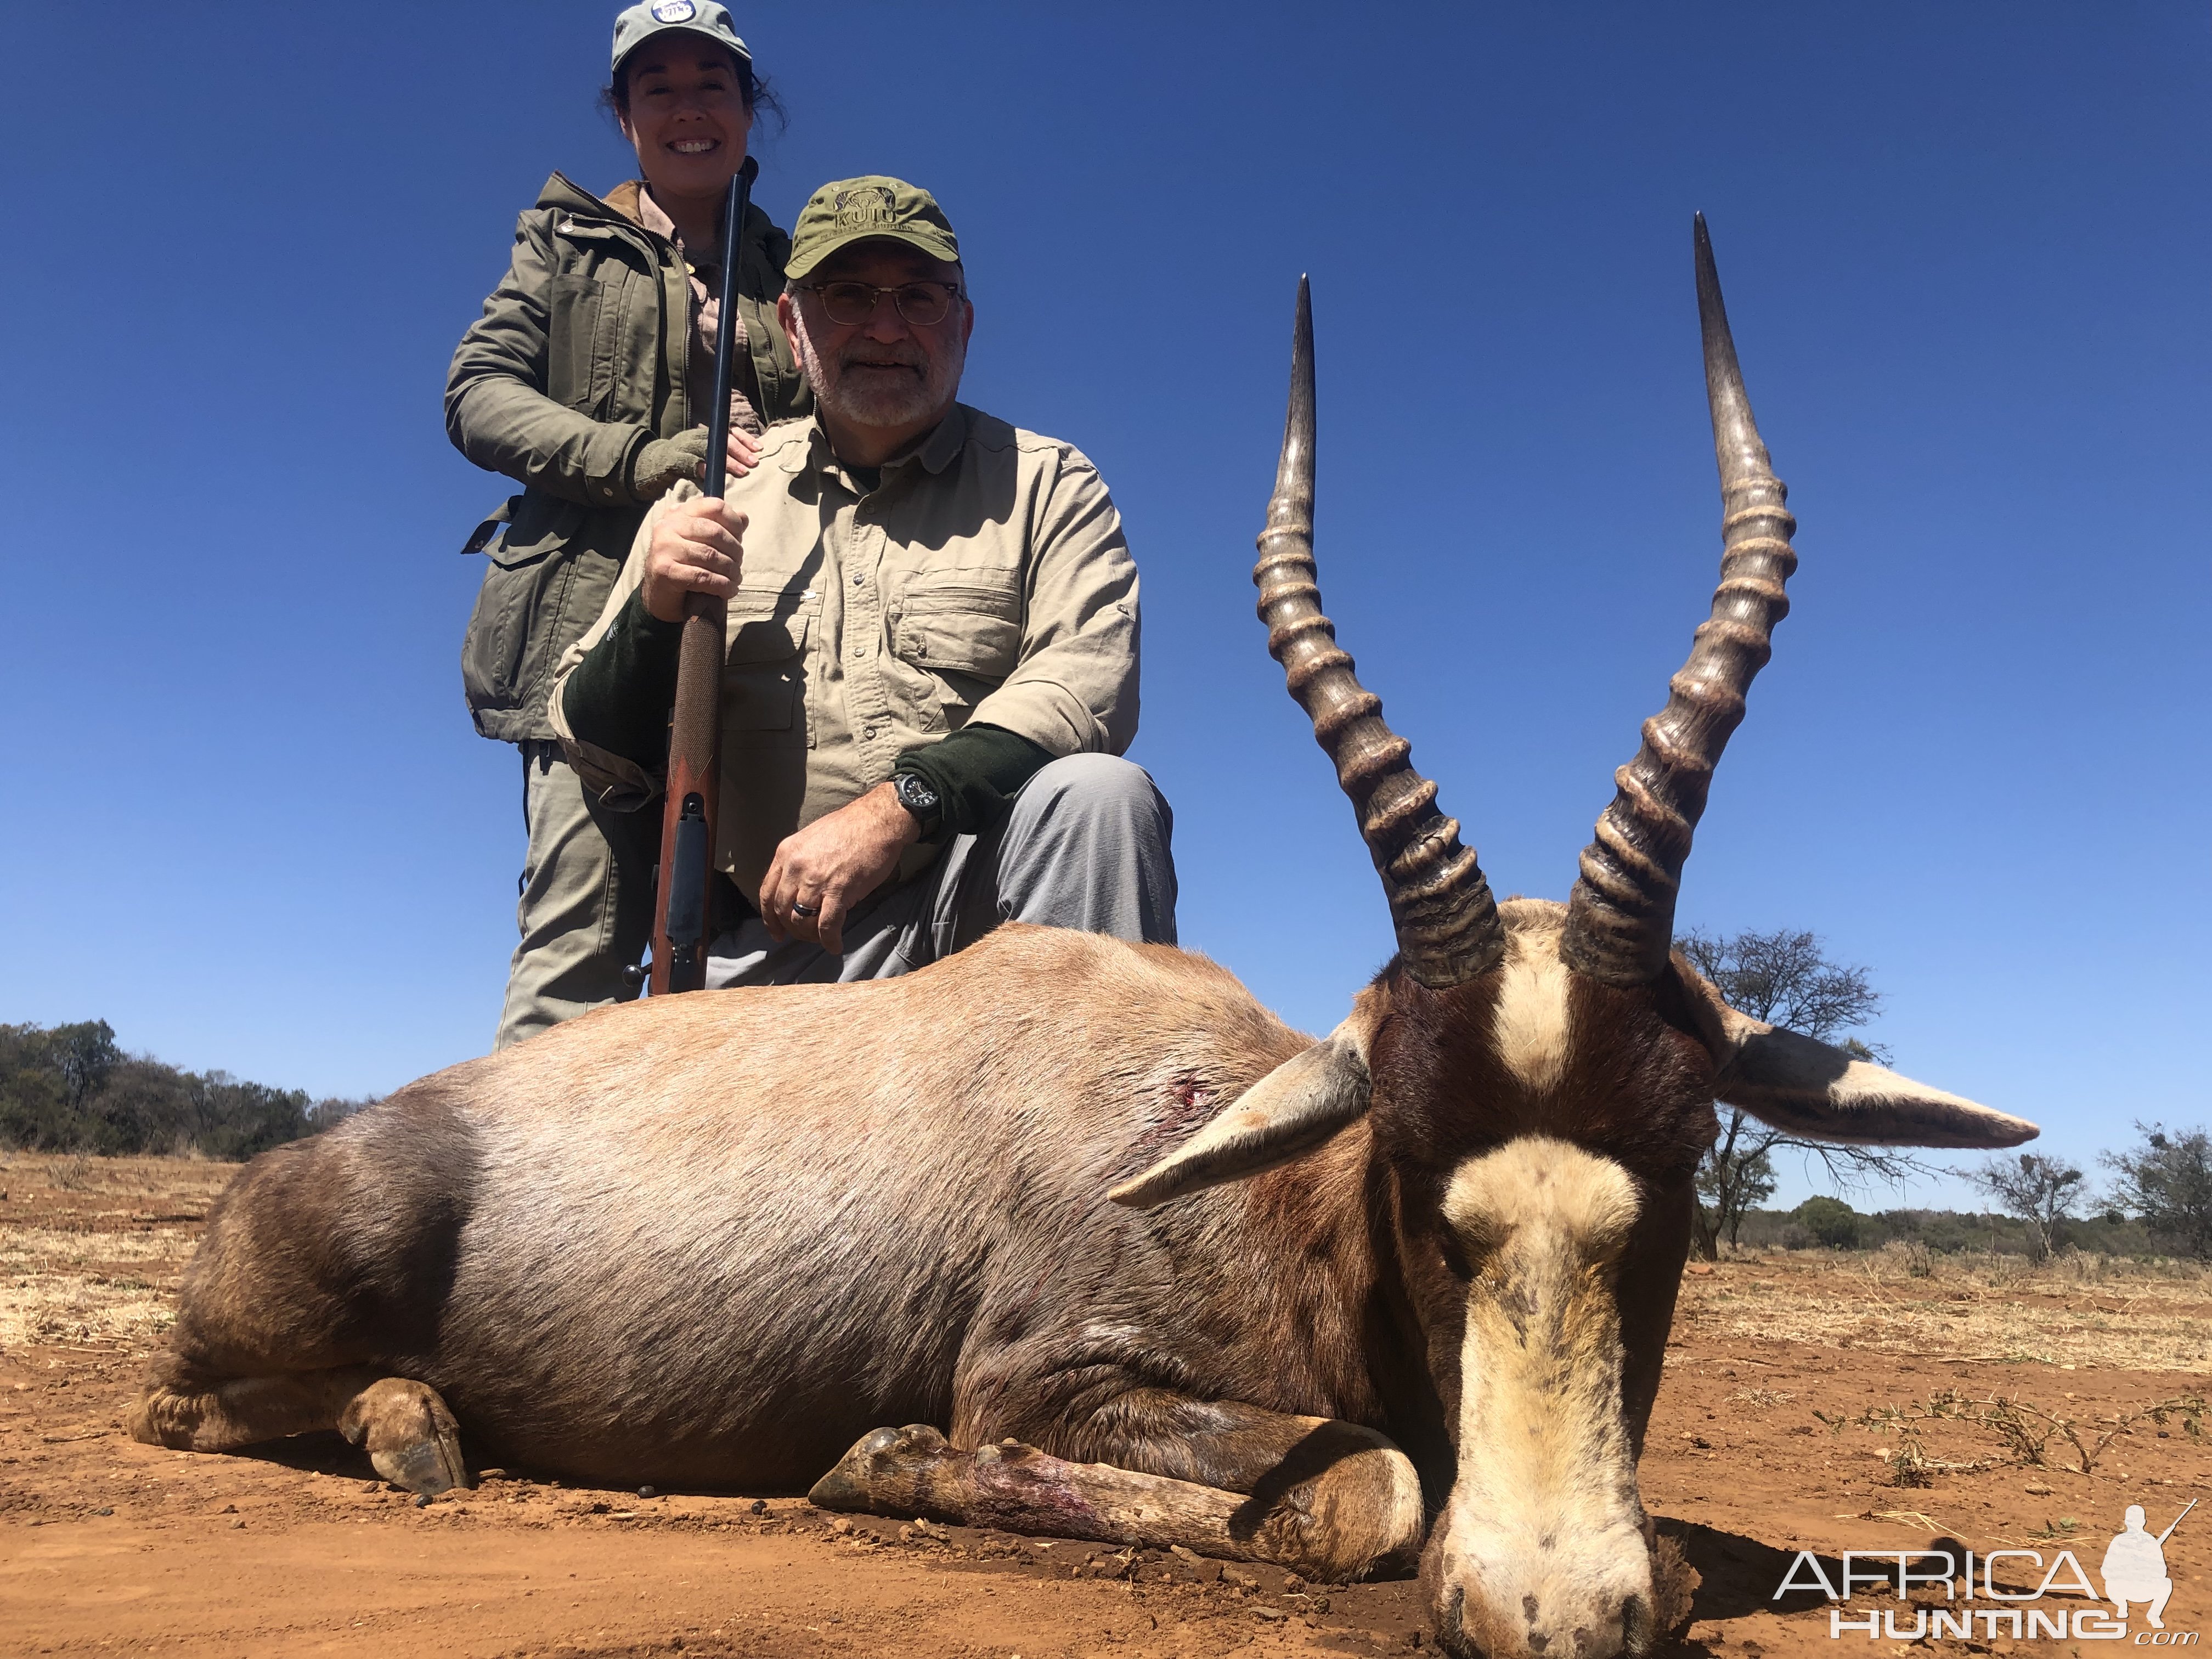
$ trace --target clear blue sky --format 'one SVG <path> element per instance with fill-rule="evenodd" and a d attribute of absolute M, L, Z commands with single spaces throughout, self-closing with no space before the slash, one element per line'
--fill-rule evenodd
<path fill-rule="evenodd" d="M 1721 773 L 1686 878 L 1681 920 L 1719 929 L 1802 925 L 1875 970 L 1900 1067 L 2045 1123 L 2049 1147 L 2087 1158 L 2140 1115 L 2203 1122 L 2207 979 L 2208 222 L 2212 25 L 2202 5 L 1526 5 L 1466 7 L 740 7 L 740 24 L 793 118 L 764 143 L 759 199 L 782 223 L 824 179 L 884 170 L 934 189 L 960 229 L 979 309 L 969 400 L 1086 449 L 1114 488 L 1146 578 L 1145 762 L 1176 805 L 1184 933 L 1295 1022 L 1325 1030 L 1390 948 L 1387 917 L 1346 806 L 1263 646 L 1247 578 L 1278 433 L 1296 276 L 1313 273 L 1322 367 L 1320 557 L 1328 608 L 1501 890 L 1565 896 L 1577 852 L 1709 600 L 1719 522 L 1690 283 L 1690 214 L 1709 215 L 1756 411 L 1802 522 L 1794 610 Z M 0 1020 L 109 1019 L 127 1047 L 319 1093 L 382 1091 L 487 1046 L 514 937 L 520 763 L 469 727 L 456 657 L 481 565 L 456 550 L 507 484 L 470 467 L 444 438 L 439 398 L 452 346 L 504 267 L 513 220 L 554 167 L 598 190 L 631 176 L 633 158 L 594 107 L 613 0 L 529 4 L 13 9 L 0 108 L 16 192 L 0 289 L 9 803 L 0 829 Z"/>

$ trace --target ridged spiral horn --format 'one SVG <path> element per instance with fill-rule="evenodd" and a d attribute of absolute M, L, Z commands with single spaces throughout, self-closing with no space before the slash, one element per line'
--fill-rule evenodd
<path fill-rule="evenodd" d="M 1699 625 L 1687 663 L 1673 678 L 1666 708 L 1644 724 L 1639 753 L 1616 773 L 1617 791 L 1582 857 L 1560 950 L 1569 966 L 1585 975 L 1620 987 L 1650 983 L 1663 971 L 1670 951 L 1679 883 L 1717 761 L 1744 713 L 1747 689 L 1771 656 L 1771 633 L 1790 608 L 1784 586 L 1798 562 L 1789 539 L 1796 525 L 1755 426 L 1729 331 L 1705 222 L 1701 213 L 1694 220 L 1693 240 L 1706 380 L 1723 507 L 1722 575 L 1710 619 Z"/>
<path fill-rule="evenodd" d="M 1381 700 L 1358 684 L 1352 659 L 1336 643 L 1333 623 L 1322 612 L 1312 548 L 1316 409 L 1310 288 L 1302 276 L 1297 297 L 1288 409 L 1277 477 L 1254 572 L 1260 618 L 1269 626 L 1268 651 L 1285 669 L 1289 692 L 1310 717 L 1317 740 L 1334 765 L 1385 889 L 1404 965 L 1415 980 L 1435 989 L 1462 983 L 1492 966 L 1503 953 L 1504 940 L 1494 900 L 1473 851 L 1458 842 L 1459 823 L 1436 810 L 1437 787 L 1410 766 L 1410 744 L 1393 733 L 1381 718 Z"/>

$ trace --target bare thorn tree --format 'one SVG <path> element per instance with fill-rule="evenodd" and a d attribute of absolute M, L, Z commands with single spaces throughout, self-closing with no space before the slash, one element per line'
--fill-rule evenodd
<path fill-rule="evenodd" d="M 2031 1255 L 2038 1263 L 2046 1259 L 2056 1244 L 2058 1225 L 2072 1217 L 2075 1206 L 2083 1194 L 2083 1172 L 2057 1159 L 2038 1154 L 2023 1153 L 1990 1158 L 1981 1169 L 1968 1173 L 1967 1179 L 1995 1200 L 2002 1212 L 2027 1223 L 2030 1229 Z"/>
<path fill-rule="evenodd" d="M 1735 1008 L 1761 1021 L 1828 1042 L 1877 1017 L 1882 1000 L 1865 968 L 1829 962 L 1817 937 L 1809 932 L 1786 930 L 1717 936 L 1693 930 L 1676 939 L 1678 947 Z M 1740 1109 L 1723 1104 L 1718 1109 L 1721 1134 L 1698 1165 L 1694 1246 L 1703 1259 L 1716 1260 L 1723 1237 L 1733 1246 L 1746 1211 L 1774 1190 L 1773 1153 L 1792 1150 L 1819 1159 L 1832 1183 L 1850 1188 L 1937 1173 L 1934 1167 L 1907 1153 L 1891 1149 L 1838 1146 L 1804 1139 L 1771 1127 Z M 1881 1046 L 1849 1038 L 1842 1045 L 1860 1058 L 1886 1064 L 1891 1056 Z"/>
<path fill-rule="evenodd" d="M 2212 1260 L 2212 1139 L 2204 1129 L 2171 1132 L 2160 1123 L 2136 1123 L 2143 1144 L 2130 1152 L 2105 1154 L 2101 1161 L 2118 1174 L 2112 1197 L 2118 1206 L 2142 1222 L 2155 1238 L 2200 1260 Z"/>
<path fill-rule="evenodd" d="M 1744 1157 L 1738 1154 L 1737 1141 L 1745 1130 L 1764 1134 L 1764 1126 L 1741 1114 L 1725 1110 L 1721 1138 L 1700 1162 L 1695 1180 L 1700 1204 L 1697 1239 L 1701 1255 L 1711 1260 L 1717 1256 L 1718 1235 L 1724 1231 L 1729 1246 L 1735 1246 L 1743 1214 L 1771 1196 L 1778 1183 L 1767 1149 Z"/>

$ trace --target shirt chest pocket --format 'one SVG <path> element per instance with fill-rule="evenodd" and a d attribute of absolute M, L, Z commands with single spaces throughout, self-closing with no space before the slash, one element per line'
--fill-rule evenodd
<path fill-rule="evenodd" d="M 757 734 L 761 737 L 793 730 L 803 698 L 807 643 L 818 622 L 819 598 L 815 593 L 750 592 L 742 589 L 730 599 L 724 679 L 723 725 L 726 734 Z"/>
<path fill-rule="evenodd" d="M 902 662 L 939 676 L 951 675 L 1000 681 L 1012 672 L 1019 659 L 1022 635 L 1022 597 L 1018 570 L 1006 572 L 963 571 L 948 577 L 918 577 L 909 581 L 893 623 L 892 651 Z"/>

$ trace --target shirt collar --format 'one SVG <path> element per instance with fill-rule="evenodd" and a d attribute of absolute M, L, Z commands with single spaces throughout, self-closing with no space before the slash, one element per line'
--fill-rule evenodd
<path fill-rule="evenodd" d="M 970 420 L 967 407 L 957 402 L 943 421 L 906 451 L 884 463 L 880 471 L 886 472 L 915 459 L 932 476 L 941 475 L 959 456 L 969 432 Z M 808 468 L 836 477 L 849 489 L 853 483 L 846 469 L 836 459 L 817 412 L 809 416 L 808 444 L 803 450 L 795 450 L 783 469 L 794 474 Z"/>
<path fill-rule="evenodd" d="M 629 193 L 629 200 L 620 207 L 641 226 L 672 243 L 678 243 L 679 240 L 672 220 L 659 205 L 641 185 L 635 181 L 621 188 Z M 614 197 L 611 194 L 610 204 L 614 204 Z"/>
<path fill-rule="evenodd" d="M 608 191 L 603 201 L 605 206 L 635 223 L 665 234 L 666 231 L 653 222 L 646 210 L 650 204 L 651 213 L 665 222 L 665 216 L 659 213 L 657 204 L 651 204 L 640 180 L 632 179 L 624 182 Z M 668 228 L 672 230 L 672 222 L 668 222 Z"/>
<path fill-rule="evenodd" d="M 610 205 L 618 205 L 641 227 L 681 251 L 688 270 L 696 278 L 702 269 L 710 271 L 718 267 L 721 253 L 719 246 L 694 250 L 684 243 L 673 222 L 641 183 L 635 181 L 610 194 Z M 632 193 L 627 204 L 617 204 L 615 198 L 625 191 Z"/>
<path fill-rule="evenodd" d="M 939 475 L 957 459 L 964 445 L 969 427 L 966 407 L 956 402 L 945 419 L 922 441 L 916 454 L 924 468 L 933 475 Z"/>

